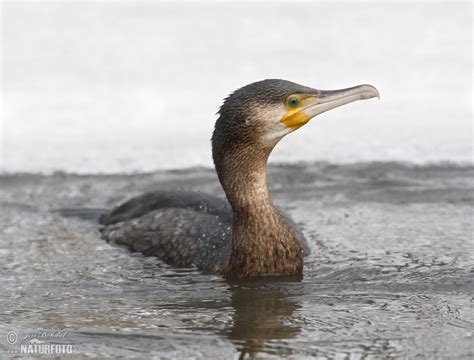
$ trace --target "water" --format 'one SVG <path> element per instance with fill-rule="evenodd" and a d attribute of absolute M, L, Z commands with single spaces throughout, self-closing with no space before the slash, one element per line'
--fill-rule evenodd
<path fill-rule="evenodd" d="M 212 165 L 209 141 L 217 110 L 226 96 L 238 87 L 265 78 L 282 78 L 321 89 L 337 89 L 364 83 L 374 84 L 380 91 L 382 99 L 355 103 L 324 114 L 280 143 L 271 158 L 273 162 L 322 161 L 345 163 L 376 161 L 400 161 L 422 164 L 444 161 L 472 164 L 472 4 L 468 2 L 333 2 L 242 3 L 107 2 L 39 2 L 2 2 L 2 111 L 0 171 L 103 173 L 139 172 Z"/>
<path fill-rule="evenodd" d="M 28 334 L 57 330 L 66 332 L 59 338 L 42 337 L 40 342 L 69 344 L 83 357 L 232 358 L 255 356 L 265 358 L 474 358 L 473 341 L 474 326 L 473 297 L 474 288 L 472 126 L 472 3 L 392 2 L 183 3 L 147 2 L 2 2 L 1 60 L 0 213 L 0 356 L 9 357 L 21 351 L 20 344 L 32 344 Z M 313 247 L 301 279 L 290 278 L 232 282 L 191 269 L 178 269 L 103 242 L 95 222 L 62 217 L 53 210 L 60 208 L 109 208 L 135 195 L 154 189 L 195 189 L 214 194 L 223 194 L 212 169 L 209 140 L 216 112 L 224 97 L 240 86 L 264 78 L 283 78 L 322 89 L 335 89 L 370 82 L 381 91 L 381 100 L 358 102 L 324 114 L 282 141 L 271 156 L 270 185 L 275 201 L 295 218 Z M 7 343 L 12 330 L 19 338 L 14 344 Z"/>
<path fill-rule="evenodd" d="M 84 356 L 102 356 L 182 358 L 237 358 L 250 355 L 266 358 L 468 358 L 473 356 L 474 314 L 472 310 L 474 285 L 473 235 L 474 167 L 451 165 L 412 166 L 395 163 L 363 163 L 342 166 L 325 163 L 272 166 L 270 170 L 271 191 L 276 201 L 294 217 L 310 241 L 313 253 L 306 259 L 303 279 L 292 278 L 229 282 L 218 276 L 202 274 L 192 269 L 177 269 L 103 242 L 94 222 L 62 217 L 51 210 L 64 207 L 85 207 L 108 208 L 129 197 L 153 189 L 193 189 L 222 194 L 213 170 L 200 168 L 129 175 L 72 175 L 57 173 L 52 175 L 14 174 L 0 176 L 0 282 L 5 296 L 0 297 L 0 349 L 5 352 L 18 350 L 18 343 L 10 345 L 4 340 L 8 331 L 15 331 L 21 339 L 29 331 L 62 330 L 68 333 L 54 342 L 73 345 L 75 351 Z"/>

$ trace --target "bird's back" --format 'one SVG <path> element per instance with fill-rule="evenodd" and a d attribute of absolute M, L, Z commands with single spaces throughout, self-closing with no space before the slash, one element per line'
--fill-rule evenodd
<path fill-rule="evenodd" d="M 169 264 L 181 267 L 196 267 L 204 271 L 217 272 L 227 263 L 229 257 L 232 234 L 232 223 L 221 216 L 182 208 L 166 208 L 153 211 L 140 217 L 107 226 L 102 232 L 102 238 L 109 242 L 127 246 L 131 251 L 140 252 L 147 256 L 155 256 Z"/>
<path fill-rule="evenodd" d="M 157 209 L 174 208 L 193 210 L 197 212 L 206 213 L 220 216 L 228 220 L 232 220 L 232 210 L 229 203 L 225 199 L 195 191 L 154 191 L 135 197 L 116 207 L 111 211 L 101 216 L 99 222 L 103 225 L 110 225 L 119 222 L 137 218 Z"/>

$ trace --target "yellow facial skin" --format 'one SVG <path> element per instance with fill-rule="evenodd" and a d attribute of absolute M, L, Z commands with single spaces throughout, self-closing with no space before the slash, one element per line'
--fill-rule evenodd
<path fill-rule="evenodd" d="M 379 92 L 375 87 L 366 84 L 349 88 L 336 90 L 319 90 L 309 94 L 301 93 L 292 94 L 287 97 L 284 104 L 287 109 L 287 113 L 282 117 L 280 121 L 289 128 L 293 130 L 298 129 L 314 117 L 329 110 L 360 100 L 370 99 L 375 97 L 379 97 Z"/>
<path fill-rule="evenodd" d="M 316 101 L 316 95 L 312 94 L 303 94 L 299 93 L 297 94 L 293 94 L 287 97 L 285 101 L 285 105 L 288 110 L 288 112 L 284 115 L 280 121 L 285 125 L 290 128 L 295 130 L 299 128 L 308 122 L 311 118 L 309 115 L 301 111 L 302 109 L 315 103 Z M 297 99 L 297 105 L 292 103 Z"/>

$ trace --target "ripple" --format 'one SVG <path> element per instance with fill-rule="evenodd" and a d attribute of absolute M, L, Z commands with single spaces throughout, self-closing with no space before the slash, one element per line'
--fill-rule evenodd
<path fill-rule="evenodd" d="M 333 357 L 435 357 L 445 353 L 456 358 L 470 355 L 474 320 L 472 313 L 472 294 L 474 290 L 472 249 L 472 199 L 465 194 L 472 168 L 416 168 L 399 165 L 365 165 L 341 167 L 327 165 L 279 167 L 271 169 L 276 201 L 291 213 L 311 241 L 312 254 L 306 259 L 303 279 L 267 279 L 256 281 L 226 281 L 219 276 L 203 274 L 194 269 L 179 269 L 102 242 L 95 223 L 61 216 L 50 211 L 64 206 L 109 207 L 131 188 L 136 193 L 156 188 L 173 188 L 177 182 L 187 188 L 219 189 L 214 174 L 201 169 L 194 178 L 194 170 L 130 176 L 18 175 L 0 177 L 0 280 L 5 296 L 0 297 L 1 315 L 0 338 L 12 330 L 24 333 L 31 329 L 66 329 L 69 335 L 65 340 L 75 345 L 83 356 L 161 357 L 232 358 L 241 355 L 294 358 Z M 445 191 L 439 198 L 428 190 Z M 308 181 L 299 188 L 296 184 L 303 180 Z M 4 342 L 0 342 L 5 350 L 10 349 Z"/>

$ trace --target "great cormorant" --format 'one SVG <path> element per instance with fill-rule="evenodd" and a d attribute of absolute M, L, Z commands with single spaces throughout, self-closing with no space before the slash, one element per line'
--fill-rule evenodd
<path fill-rule="evenodd" d="M 148 256 L 155 256 L 172 265 L 184 267 L 194 266 L 206 272 L 220 273 L 227 277 L 249 277 L 274 274 L 279 275 L 302 274 L 303 257 L 309 251 L 306 240 L 293 221 L 273 204 L 269 191 L 266 171 L 268 157 L 280 139 L 304 125 L 313 117 L 326 111 L 355 101 L 379 96 L 377 89 L 370 85 L 362 85 L 346 89 L 330 91 L 317 90 L 284 80 L 271 79 L 252 83 L 237 90 L 226 98 L 219 111 L 212 138 L 212 154 L 218 177 L 228 200 L 197 192 L 153 192 L 131 199 L 102 217 L 101 222 L 105 227 L 102 232 L 102 237 L 109 242 L 126 245 L 130 250 L 140 252 Z"/>

